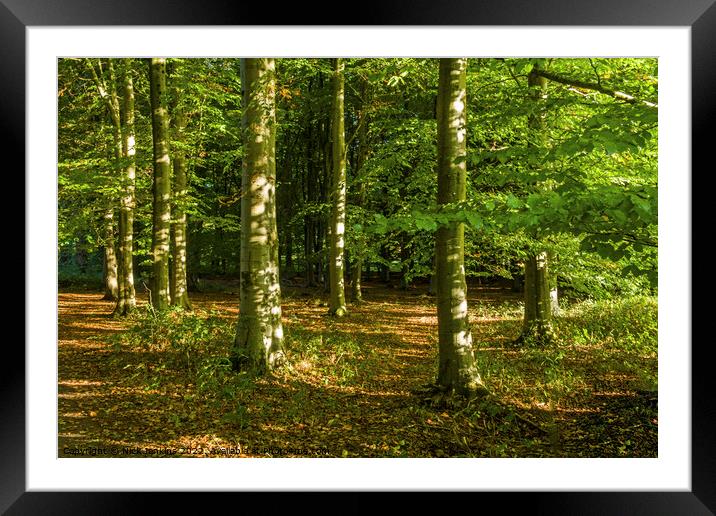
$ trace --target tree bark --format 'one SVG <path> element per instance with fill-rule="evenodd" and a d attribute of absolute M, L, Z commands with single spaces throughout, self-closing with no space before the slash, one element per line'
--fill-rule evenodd
<path fill-rule="evenodd" d="M 468 317 L 467 294 L 464 265 L 464 224 L 452 222 L 438 228 L 436 236 L 436 254 L 437 306 L 439 341 L 439 363 L 437 383 L 443 390 L 463 395 L 472 395 L 481 388 L 481 380 L 477 369 Z M 466 189 L 466 58 L 441 58 L 438 97 L 438 206 L 465 200 Z"/>
<path fill-rule="evenodd" d="M 330 260 L 329 264 L 330 296 L 329 313 L 337 317 L 341 317 L 346 314 L 346 308 L 344 278 L 344 264 L 346 201 L 346 163 L 344 117 L 344 97 L 345 93 L 344 76 L 344 64 L 341 58 L 332 59 L 334 72 L 333 81 L 332 138 L 332 169 L 333 173 L 332 188 L 332 206 L 330 236 Z"/>
<path fill-rule="evenodd" d="M 100 96 L 105 102 L 112 121 L 114 150 L 115 161 L 121 160 L 123 152 L 122 148 L 120 110 L 116 87 L 114 71 L 112 60 L 108 60 L 109 86 L 103 77 L 102 62 L 98 58 L 96 70 L 91 59 L 87 59 L 86 64 L 89 69 Z M 104 243 L 103 266 L 103 283 L 105 291 L 104 300 L 118 300 L 119 291 L 117 255 L 115 249 L 114 226 L 114 209 L 113 202 L 109 200 L 103 216 L 103 235 Z"/>
<path fill-rule="evenodd" d="M 553 340 L 552 322 L 552 310 L 550 294 L 551 285 L 548 268 L 548 256 L 546 252 L 537 252 L 530 255 L 525 261 L 525 277 L 524 284 L 525 308 L 522 333 L 515 342 L 519 345 L 528 344 L 545 345 Z M 532 134 L 533 145 L 538 146 L 544 145 L 544 107 L 546 79 L 540 74 L 540 70 L 536 65 L 528 76 L 528 82 L 533 100 L 539 105 L 529 117 L 528 126 Z"/>
<path fill-rule="evenodd" d="M 123 193 L 120 206 L 119 233 L 120 242 L 119 251 L 119 266 L 118 271 L 119 293 L 114 313 L 123 316 L 132 312 L 136 306 L 136 298 L 133 269 L 133 230 L 135 195 L 135 157 L 134 106 L 134 90 L 132 77 L 126 69 L 123 84 L 124 96 L 123 94 L 124 114 L 122 141 L 122 152 L 126 162 L 123 180 Z"/>
<path fill-rule="evenodd" d="M 151 58 L 149 62 L 150 74 L 150 92 L 152 116 L 154 172 L 153 191 L 153 229 L 152 233 L 153 277 L 151 288 L 152 305 L 158 310 L 166 310 L 170 304 L 169 265 L 170 231 L 170 202 L 171 188 L 169 146 L 168 114 L 166 92 L 166 58 Z"/>
<path fill-rule="evenodd" d="M 553 337 L 552 322 L 552 308 L 549 279 L 547 253 L 542 252 L 528 257 L 525 263 L 525 280 L 524 284 L 525 296 L 525 313 L 523 324 L 522 333 L 518 339 L 518 344 L 526 344 L 545 345 L 552 341 Z"/>
<path fill-rule="evenodd" d="M 241 74 L 244 106 L 243 129 L 245 152 L 242 175 L 240 277 L 240 311 L 237 332 L 232 353 L 232 364 L 235 370 L 249 370 L 257 374 L 266 373 L 279 366 L 284 360 L 281 312 L 281 300 L 275 194 L 275 145 L 276 131 L 275 108 L 275 62 L 273 58 L 241 59 Z"/>
<path fill-rule="evenodd" d="M 172 235 L 173 245 L 172 251 L 173 275 L 171 300 L 173 305 L 188 310 L 192 309 L 188 294 L 187 275 L 187 218 L 185 208 L 187 193 L 187 163 L 185 150 L 182 146 L 185 142 L 185 130 L 187 122 L 186 115 L 182 106 L 181 99 L 177 98 L 172 120 L 175 140 L 178 144 L 174 150 L 173 157 L 174 187 Z M 178 97 L 180 93 L 177 89 L 175 92 Z"/>
<path fill-rule="evenodd" d="M 105 292 L 103 299 L 108 300 L 116 300 L 118 295 L 117 260 L 115 250 L 114 225 L 114 210 L 110 202 L 108 207 L 103 214 L 104 243 L 103 273 Z"/>

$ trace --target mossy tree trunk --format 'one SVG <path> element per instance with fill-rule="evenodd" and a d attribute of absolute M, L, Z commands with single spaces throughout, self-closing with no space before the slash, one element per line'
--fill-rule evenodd
<path fill-rule="evenodd" d="M 548 265 L 548 252 L 534 252 L 527 257 L 524 264 L 525 274 L 524 285 L 525 307 L 522 332 L 515 344 L 546 345 L 553 340 L 552 320 L 551 283 Z M 538 74 L 539 66 L 535 66 L 528 76 L 528 83 L 530 90 L 530 94 L 536 105 L 534 111 L 529 115 L 528 124 L 531 134 L 531 145 L 536 147 L 543 146 L 545 142 L 545 116 L 546 80 Z"/>
<path fill-rule="evenodd" d="M 154 170 L 153 189 L 153 227 L 152 234 L 153 276 L 151 284 L 152 305 L 158 310 L 166 310 L 170 304 L 169 265 L 171 210 L 170 206 L 171 186 L 171 171 L 169 151 L 169 119 L 167 103 L 166 82 L 166 58 L 151 58 L 149 62 L 150 80 L 150 94 L 152 117 L 153 151 L 153 166 Z"/>
<path fill-rule="evenodd" d="M 281 312 L 281 299 L 276 211 L 275 176 L 276 172 L 275 153 L 276 124 L 275 113 L 275 60 L 271 58 L 241 59 L 241 79 L 243 91 L 243 136 L 245 152 L 242 174 L 240 273 L 240 310 L 236 337 L 232 354 L 232 363 L 235 370 L 249 370 L 256 374 L 266 373 L 279 366 L 284 360 Z"/>
<path fill-rule="evenodd" d="M 525 262 L 525 278 L 524 282 L 525 302 L 525 309 L 522 332 L 516 343 L 520 344 L 529 344 L 544 345 L 549 343 L 553 338 L 552 321 L 552 306 L 551 302 L 547 253 L 543 252 L 528 257 Z"/>
<path fill-rule="evenodd" d="M 451 393 L 469 395 L 478 391 L 481 386 L 481 380 L 477 369 L 468 317 L 467 294 L 464 264 L 464 223 L 451 222 L 438 228 L 436 236 L 436 281 L 439 342 L 439 363 L 437 381 L 439 387 Z M 438 188 L 437 201 L 439 206 L 465 200 L 466 190 L 466 58 L 440 58 L 437 114 L 438 140 Z"/>
<path fill-rule="evenodd" d="M 346 214 L 346 164 L 344 114 L 344 97 L 345 93 L 344 76 L 344 62 L 340 57 L 332 59 L 333 69 L 332 143 L 332 206 L 330 230 L 330 260 L 329 264 L 330 294 L 329 313 L 339 318 L 346 314 L 344 275 L 345 222 Z"/>
<path fill-rule="evenodd" d="M 134 283 L 133 262 L 133 235 L 135 192 L 135 157 L 136 153 L 135 144 L 134 117 L 134 91 L 133 80 L 129 70 L 125 70 L 123 85 L 123 113 L 124 117 L 122 125 L 122 153 L 125 160 L 125 166 L 123 170 L 122 186 L 123 192 L 120 205 L 119 234 L 120 239 L 118 277 L 119 289 L 117 302 L 114 313 L 123 316 L 132 312 L 136 306 L 136 296 Z"/>
<path fill-rule="evenodd" d="M 185 142 L 185 130 L 187 123 L 187 118 L 179 97 L 180 91 L 175 89 L 176 102 L 172 118 L 175 145 L 172 162 L 174 175 L 173 180 L 173 196 L 172 249 L 173 275 L 171 299 L 172 305 L 190 310 L 192 309 L 188 294 L 187 273 L 187 217 L 186 212 L 187 190 L 187 165 L 186 152 L 184 148 Z"/>

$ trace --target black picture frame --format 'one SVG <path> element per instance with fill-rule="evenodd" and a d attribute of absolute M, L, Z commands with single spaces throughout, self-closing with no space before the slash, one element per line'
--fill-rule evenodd
<path fill-rule="evenodd" d="M 707 173 L 713 165 L 707 154 L 713 145 L 708 127 L 713 124 L 716 84 L 716 0 L 599 0 L 554 0 L 536 1 L 498 0 L 437 2 L 422 0 L 404 3 L 368 0 L 354 6 L 343 4 L 341 20 L 322 20 L 305 2 L 271 8 L 267 17 L 264 3 L 243 4 L 226 0 L 92 0 L 0 0 L 0 144 L 6 157 L 25 147 L 25 28 L 31 26 L 94 25 L 278 25 L 302 23 L 308 25 L 433 25 L 682 26 L 691 28 L 692 62 L 692 169 Z M 647 514 L 651 515 L 716 514 L 716 468 L 713 384 L 709 375 L 711 338 L 682 343 L 691 347 L 692 365 L 692 490 L 688 492 L 540 492 L 469 493 L 450 499 L 449 506 L 459 507 L 464 503 L 481 504 L 493 502 L 512 509 L 516 504 L 534 514 Z M 25 417 L 25 355 L 16 343 L 5 338 L 6 350 L 12 345 L 18 354 L 6 360 L 13 365 L 0 374 L 2 460 L 0 464 L 0 510 L 9 514 L 140 514 L 148 501 L 159 502 L 168 513 L 174 507 L 192 510 L 188 493 L 27 492 L 25 481 L 26 466 Z M 376 503 L 375 494 L 353 493 L 341 503 L 343 512 Z M 410 493 L 410 501 L 425 509 L 432 505 L 445 507 L 441 496 L 427 500 L 424 493 Z M 296 503 L 295 494 L 278 498 L 274 492 L 271 497 L 271 508 L 277 511 Z M 684 282 L 705 274 L 704 265 L 693 261 L 692 271 L 684 271 Z M 227 501 L 224 493 L 206 493 L 212 497 L 212 505 Z M 24 166 L 24 153 L 13 170 Z M 310 506 L 325 505 L 318 497 Z"/>

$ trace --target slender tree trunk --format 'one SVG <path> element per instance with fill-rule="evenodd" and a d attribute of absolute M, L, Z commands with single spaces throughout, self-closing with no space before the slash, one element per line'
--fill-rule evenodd
<path fill-rule="evenodd" d="M 410 267 L 410 255 L 408 251 L 407 245 L 405 241 L 405 237 L 402 238 L 400 255 L 401 261 L 401 273 L 400 286 L 402 290 L 407 290 L 410 285 L 408 278 Z"/>
<path fill-rule="evenodd" d="M 359 304 L 363 302 L 362 291 L 363 258 L 360 255 L 356 260 L 352 268 L 352 297 L 354 303 Z"/>
<path fill-rule="evenodd" d="M 184 149 L 181 147 L 185 140 L 184 136 L 187 120 L 179 99 L 177 101 L 172 120 L 175 132 L 175 139 L 179 144 L 174 151 L 173 160 L 174 184 L 174 202 L 173 206 L 174 220 L 172 226 L 172 234 L 173 246 L 172 250 L 173 274 L 171 301 L 173 305 L 186 309 L 193 309 L 188 296 L 187 273 L 187 221 L 185 207 L 187 192 L 187 162 Z"/>
<path fill-rule="evenodd" d="M 464 265 L 464 224 L 452 222 L 438 228 L 436 236 L 436 252 L 437 306 L 439 341 L 439 364 L 437 382 L 439 387 L 451 393 L 470 395 L 480 390 L 481 380 L 477 369 L 468 317 L 467 294 Z M 440 58 L 438 102 L 438 190 L 437 202 L 439 206 L 464 200 L 466 195 L 466 58 Z"/>
<path fill-rule="evenodd" d="M 380 264 L 380 277 L 382 282 L 387 284 L 390 283 L 390 265 L 386 264 L 385 262 L 390 263 L 390 257 L 388 253 L 387 247 L 385 245 L 381 245 L 380 254 L 384 261 L 383 263 Z"/>
<path fill-rule="evenodd" d="M 115 158 L 118 162 L 122 157 L 122 147 L 120 113 L 113 63 L 111 59 L 107 63 L 109 75 L 109 86 L 102 76 L 102 60 L 97 60 L 97 71 L 91 59 L 87 59 L 87 65 L 91 72 L 92 76 L 101 98 L 105 101 L 112 121 L 114 150 Z M 114 210 L 113 201 L 109 200 L 103 216 L 103 237 L 105 241 L 103 261 L 103 282 L 105 290 L 104 300 L 116 300 L 119 294 L 118 273 L 118 264 L 115 250 L 114 227 Z"/>
<path fill-rule="evenodd" d="M 170 231 L 170 220 L 171 170 L 169 153 L 168 116 L 166 93 L 166 58 L 151 58 L 149 63 L 150 73 L 150 91 L 152 116 L 154 173 L 153 190 L 153 230 L 152 234 L 153 276 L 151 292 L 152 304 L 156 310 L 163 310 L 168 308 L 170 304 L 169 265 Z"/>
<path fill-rule="evenodd" d="M 357 177 L 366 161 L 368 157 L 369 150 L 368 137 L 368 116 L 366 110 L 366 98 L 368 94 L 368 84 L 366 79 L 362 83 L 362 90 L 363 104 L 358 114 L 358 148 L 354 171 L 354 177 Z M 359 304 L 363 302 L 362 293 L 362 287 L 361 283 L 362 279 L 365 250 L 365 241 L 363 238 L 358 244 L 354 250 L 355 260 L 351 270 L 352 288 L 352 298 L 354 303 Z M 358 194 L 356 204 L 359 207 L 364 207 L 366 200 L 366 196 L 365 181 L 358 181 Z M 360 236 L 364 238 L 362 234 Z"/>
<path fill-rule="evenodd" d="M 292 278 L 295 274 L 293 262 L 293 229 L 288 225 L 286 225 L 285 230 L 286 234 L 285 255 L 285 266 L 286 270 L 284 273 L 288 278 Z"/>
<path fill-rule="evenodd" d="M 103 216 L 104 236 L 103 234 L 104 242 L 103 275 L 104 281 L 105 293 L 103 299 L 108 300 L 116 300 L 118 295 L 117 262 L 115 251 L 114 224 L 114 210 L 110 202 L 108 207 L 105 211 Z"/>
<path fill-rule="evenodd" d="M 550 295 L 550 283 L 547 253 L 539 252 L 531 254 L 525 262 L 525 279 L 524 283 L 525 301 L 525 308 L 522 333 L 514 343 L 518 345 L 529 344 L 544 345 L 549 343 L 553 338 L 553 334 L 551 322 L 552 314 Z M 544 114 L 544 106 L 546 83 L 546 79 L 537 73 L 539 68 L 535 67 L 528 76 L 528 83 L 533 100 L 537 104 L 537 108 L 529 117 L 528 122 L 534 146 L 544 146 Z"/>
<path fill-rule="evenodd" d="M 112 121 L 114 152 L 114 156 L 118 166 L 124 155 L 120 104 L 117 92 L 117 83 L 112 59 L 107 60 L 107 69 L 109 76 L 109 84 L 103 76 L 102 59 L 97 59 L 96 66 L 91 59 L 87 59 L 86 63 L 99 94 L 105 102 Z M 120 300 L 123 283 L 122 277 L 121 248 L 123 244 L 122 229 L 123 212 L 120 205 L 119 231 L 120 235 L 120 261 L 118 262 L 114 246 L 114 210 L 113 201 L 108 201 L 108 206 L 104 216 L 105 225 L 104 230 L 105 246 L 103 264 L 103 274 L 105 289 L 105 299 L 112 300 Z"/>
<path fill-rule="evenodd" d="M 305 240 L 304 251 L 306 263 L 306 287 L 314 287 L 316 283 L 315 277 L 314 248 L 314 241 L 315 233 L 314 222 L 310 214 L 308 218 L 305 222 Z"/>
<path fill-rule="evenodd" d="M 242 175 L 241 226 L 240 312 L 232 359 L 233 367 L 238 370 L 248 369 L 258 374 L 266 373 L 279 366 L 284 359 L 281 313 L 281 296 L 278 265 L 278 241 L 276 220 L 275 189 L 275 144 L 276 130 L 275 107 L 275 62 L 273 58 L 241 59 L 241 74 L 243 93 L 243 128 L 245 153 Z"/>
<path fill-rule="evenodd" d="M 122 148 L 124 157 L 127 161 L 124 169 L 123 186 L 123 194 L 120 207 L 119 232 L 120 243 L 119 252 L 119 294 L 114 311 L 115 315 L 127 315 L 135 309 L 136 303 L 133 268 L 133 230 L 135 195 L 135 155 L 134 110 L 134 91 L 132 78 L 129 71 L 125 71 L 124 84 L 124 105 L 123 142 Z"/>
<path fill-rule="evenodd" d="M 560 311 L 559 304 L 557 277 L 553 272 L 548 275 L 548 283 L 551 311 L 551 316 L 554 317 L 559 316 Z M 553 259 L 553 255 L 551 253 L 547 253 L 548 266 L 554 263 Z"/>
<path fill-rule="evenodd" d="M 344 277 L 344 254 L 345 242 L 344 238 L 346 209 L 346 165 L 344 115 L 344 64 L 342 58 L 334 58 L 333 63 L 334 74 L 333 81 L 332 141 L 333 172 L 332 189 L 332 208 L 330 232 L 330 260 L 329 264 L 330 290 L 330 296 L 329 313 L 341 318 L 346 312 Z"/>

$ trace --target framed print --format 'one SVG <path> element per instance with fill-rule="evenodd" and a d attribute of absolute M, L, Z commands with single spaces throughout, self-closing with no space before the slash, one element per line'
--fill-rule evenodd
<path fill-rule="evenodd" d="M 9 514 L 49 512 L 129 512 L 153 491 L 172 491 L 163 498 L 169 506 L 187 503 L 182 491 L 290 491 L 465 491 L 464 496 L 520 504 L 532 511 L 569 514 L 626 513 L 673 514 L 709 514 L 716 511 L 713 400 L 707 379 L 708 340 L 692 340 L 692 277 L 698 268 L 691 265 L 691 185 L 694 167 L 705 168 L 707 128 L 714 114 L 716 8 L 711 0 L 683 4 L 676 1 L 619 3 L 551 1 L 542 3 L 496 2 L 442 4 L 422 1 L 405 10 L 386 2 L 363 6 L 340 22 L 308 20 L 298 7 L 277 8 L 268 17 L 263 6 L 230 6 L 223 2 L 95 2 L 90 10 L 77 0 L 63 2 L 0 0 L 0 41 L 4 50 L 0 100 L 5 155 L 24 149 L 26 216 L 26 350 L 3 377 L 3 474 L 0 507 Z M 463 47 L 468 57 L 620 57 L 658 57 L 660 248 L 659 304 L 658 397 L 658 456 L 647 458 L 349 458 L 267 458 L 199 460 L 192 458 L 72 458 L 57 452 L 57 359 L 54 355 L 57 338 L 57 232 L 48 228 L 56 206 L 58 60 L 69 57 L 360 57 L 455 57 Z M 354 504 L 372 503 L 370 494 L 351 494 Z M 590 83 L 613 96 L 624 94 Z M 424 494 L 415 492 L 413 501 L 423 504 Z M 286 99 L 296 92 L 282 91 Z"/>

